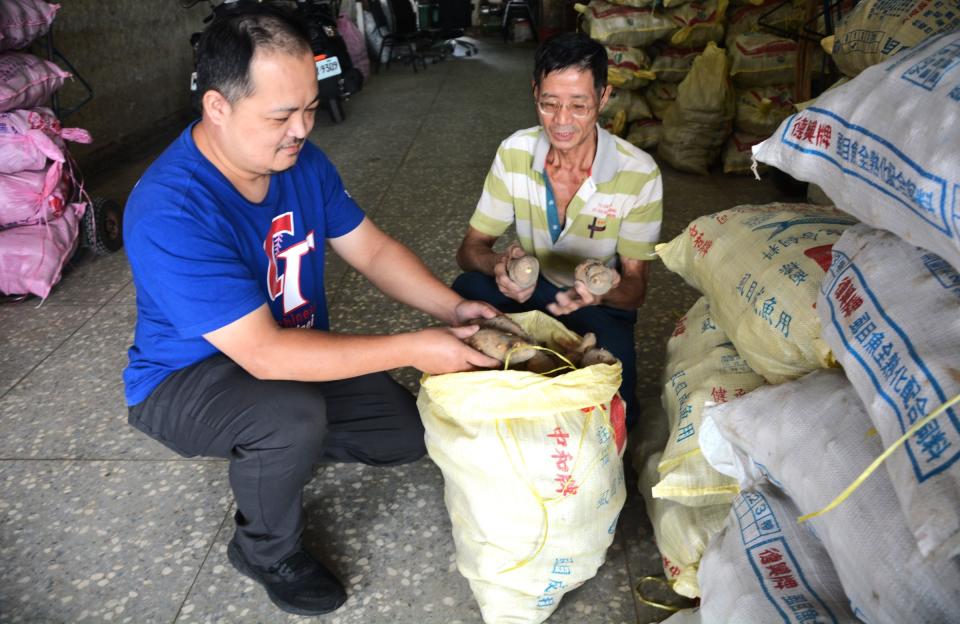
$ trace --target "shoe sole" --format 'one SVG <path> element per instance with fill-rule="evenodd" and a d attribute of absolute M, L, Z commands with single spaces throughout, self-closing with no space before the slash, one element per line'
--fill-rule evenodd
<path fill-rule="evenodd" d="M 239 552 L 236 546 L 231 542 L 228 546 L 228 560 L 237 571 L 258 583 L 264 589 L 275 606 L 284 611 L 292 614 L 310 616 L 330 613 L 338 609 L 346 602 L 345 598 L 329 609 L 319 610 L 302 609 L 285 603 L 279 599 L 257 578 L 255 573 Z"/>

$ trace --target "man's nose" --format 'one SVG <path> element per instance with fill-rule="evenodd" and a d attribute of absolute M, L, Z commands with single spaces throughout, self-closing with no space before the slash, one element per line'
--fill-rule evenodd
<path fill-rule="evenodd" d="M 572 123 L 573 117 L 569 105 L 563 103 L 560 107 L 555 116 L 557 122 L 564 124 Z"/>
<path fill-rule="evenodd" d="M 304 139 L 309 132 L 309 125 L 304 114 L 295 114 L 291 116 L 291 123 L 288 129 L 288 134 L 292 137 L 300 140 Z"/>

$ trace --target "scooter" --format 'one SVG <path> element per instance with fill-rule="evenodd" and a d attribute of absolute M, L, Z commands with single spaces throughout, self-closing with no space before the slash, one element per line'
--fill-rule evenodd
<path fill-rule="evenodd" d="M 330 0 L 296 0 L 295 5 L 291 3 L 273 3 L 291 9 L 291 15 L 303 25 L 309 36 L 317 70 L 318 85 L 321 103 L 328 110 L 332 123 L 341 123 L 345 118 L 343 103 L 363 87 L 363 74 L 352 65 L 346 46 L 336 29 L 336 11 Z M 204 23 L 254 8 L 262 3 L 258 0 L 206 0 L 212 12 L 204 19 Z M 192 107 L 199 113 L 201 95 L 197 91 L 195 68 L 191 76 L 190 90 Z M 192 34 L 190 40 L 194 55 L 194 69 L 196 66 L 196 50 L 203 33 L 197 32 Z M 202 0 L 180 0 L 181 7 L 190 8 Z"/>

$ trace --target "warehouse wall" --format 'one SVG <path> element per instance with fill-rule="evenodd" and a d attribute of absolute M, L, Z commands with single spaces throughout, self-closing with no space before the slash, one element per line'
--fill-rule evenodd
<path fill-rule="evenodd" d="M 189 118 L 189 80 L 193 56 L 189 44 L 190 34 L 203 28 L 202 20 L 208 14 L 207 3 L 202 1 L 190 10 L 182 8 L 178 0 L 60 0 L 61 7 L 53 26 L 55 45 L 94 89 L 94 99 L 64 121 L 65 125 L 86 128 L 94 136 L 94 144 L 87 146 L 73 145 L 72 150 L 86 175 L 108 168 L 110 164 L 160 136 L 166 137 Z M 65 107 L 78 103 L 85 93 L 77 81 L 70 81 L 60 90 L 61 105 Z"/>

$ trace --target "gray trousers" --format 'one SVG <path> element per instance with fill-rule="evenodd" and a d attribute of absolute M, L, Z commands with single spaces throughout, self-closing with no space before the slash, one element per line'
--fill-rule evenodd
<path fill-rule="evenodd" d="M 331 382 L 263 381 L 253 377 L 226 356 L 217 355 L 169 375 L 143 402 L 129 408 L 129 424 L 185 457 L 209 456 L 229 459 L 229 479 L 237 504 L 235 541 L 252 564 L 268 567 L 300 547 L 305 520 L 302 504 L 302 488 L 311 479 L 313 466 L 320 461 L 364 463 L 374 465 L 393 465 L 412 462 L 425 455 L 424 432 L 413 396 L 384 372 Z"/>

